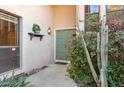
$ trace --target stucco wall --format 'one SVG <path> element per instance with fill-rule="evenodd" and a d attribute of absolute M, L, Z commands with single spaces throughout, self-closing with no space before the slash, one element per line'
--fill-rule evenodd
<path fill-rule="evenodd" d="M 22 70 L 20 71 L 29 71 L 33 69 L 34 68 L 38 68 L 40 67 L 48 64 L 54 62 L 53 57 L 53 39 L 53 32 L 52 35 L 50 35 L 47 34 L 47 30 L 49 26 L 53 29 L 53 10 L 52 6 L 0 6 L 0 8 L 15 14 L 21 16 L 22 18 L 22 28 L 21 33 L 23 33 L 22 36 L 22 46 L 23 50 L 22 57 Z M 46 35 L 44 36 L 42 41 L 40 41 L 40 39 L 36 37 L 31 41 L 29 35 L 26 33 L 31 32 L 32 32 L 32 24 L 35 23 L 36 23 L 40 25 L 42 29 L 42 34 Z"/>
<path fill-rule="evenodd" d="M 74 5 L 57 5 L 53 7 L 54 11 L 54 28 L 57 29 L 75 28 L 76 22 L 76 6 Z"/>

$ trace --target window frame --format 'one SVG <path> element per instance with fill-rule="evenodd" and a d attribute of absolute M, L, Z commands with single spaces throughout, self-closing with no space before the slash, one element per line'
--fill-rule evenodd
<path fill-rule="evenodd" d="M 23 68 L 22 69 L 23 65 L 22 62 L 23 64 L 22 60 L 23 62 L 22 58 L 23 60 L 23 55 L 22 57 L 23 53 L 23 47 L 22 49 L 23 45 L 23 39 L 22 41 L 23 37 L 22 39 L 23 35 L 23 31 L 22 26 L 23 28 L 22 23 L 23 22 L 22 19 L 23 19 L 22 16 L 17 15 L 13 13 L 12 13 L 0 8 L 0 12 L 4 13 L 11 16 L 16 17 L 18 21 L 17 20 L 18 24 L 17 22 L 18 26 L 17 27 L 18 32 L 17 36 L 18 34 L 17 38 L 18 37 L 17 43 L 19 43 L 15 45 L 17 46 L 0 46 L 0 48 L 8 48 L 12 47 L 15 48 L 19 48 L 19 57 L 20 55 L 19 60 L 19 67 L 17 68 L 14 69 L 16 70 L 22 70 Z M 6 71 L 2 73 L 0 73 L 0 75 L 6 73 L 10 72 L 11 71 L 13 70 L 8 70 L 10 71 Z"/>

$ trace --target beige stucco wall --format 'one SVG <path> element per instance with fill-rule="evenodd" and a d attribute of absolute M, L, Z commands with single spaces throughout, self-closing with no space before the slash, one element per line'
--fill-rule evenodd
<path fill-rule="evenodd" d="M 34 68 L 38 68 L 40 67 L 48 64 L 54 62 L 53 52 L 53 32 L 52 35 L 50 35 L 47 34 L 47 30 L 49 26 L 53 29 L 53 7 L 51 6 L 0 6 L 0 8 L 15 14 L 21 16 L 22 18 L 22 31 L 21 29 L 22 37 L 22 47 L 23 51 L 22 56 L 22 70 L 20 71 L 29 71 L 33 69 Z M 36 37 L 31 41 L 30 40 L 30 36 L 29 38 L 28 32 L 32 32 L 32 24 L 35 23 L 36 23 L 40 25 L 42 29 L 42 34 L 46 35 L 44 36 L 42 41 L 40 41 L 40 39 Z"/>
<path fill-rule="evenodd" d="M 76 6 L 74 5 L 57 5 L 53 7 L 54 11 L 54 28 L 57 29 L 75 28 L 76 22 Z"/>
<path fill-rule="evenodd" d="M 80 30 L 81 31 L 85 31 L 85 11 L 84 10 L 85 6 L 83 5 L 78 5 L 76 8 L 76 16 L 77 18 L 76 23 L 77 23 L 76 26 L 77 24 Z"/>

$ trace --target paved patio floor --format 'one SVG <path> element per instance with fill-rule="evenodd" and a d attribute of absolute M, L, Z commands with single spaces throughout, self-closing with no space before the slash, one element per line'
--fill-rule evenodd
<path fill-rule="evenodd" d="M 27 81 L 30 81 L 30 84 L 27 86 L 32 87 L 76 87 L 76 85 L 73 80 L 68 77 L 68 74 L 66 70 L 67 70 L 67 65 L 59 64 L 52 64 L 50 65 L 46 68 L 37 73 L 32 75 L 27 78 Z"/>

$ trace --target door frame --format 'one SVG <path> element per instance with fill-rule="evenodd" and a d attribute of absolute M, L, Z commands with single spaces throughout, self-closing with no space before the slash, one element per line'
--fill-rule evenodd
<path fill-rule="evenodd" d="M 19 67 L 14 69 L 15 71 L 15 75 L 16 75 L 23 72 L 22 69 L 23 71 L 23 56 L 22 58 L 23 52 L 23 31 L 22 20 L 22 16 L 17 15 L 15 14 L 2 9 L 0 9 L 0 12 L 2 12 L 8 15 L 10 15 L 16 17 L 18 20 L 18 27 L 17 28 L 18 32 L 17 36 L 18 34 L 19 47 L 18 45 L 19 49 L 19 62 L 20 66 Z M 12 70 L 8 70 L 10 71 L 5 71 L 7 72 L 0 73 L 0 77 L 5 74 L 8 74 L 9 75 Z M 16 46 L 0 46 L 1 48 L 4 47 L 18 47 Z"/>
<path fill-rule="evenodd" d="M 68 60 L 57 60 L 56 57 L 56 31 L 59 30 L 76 30 L 76 27 L 72 27 L 68 28 L 60 28 L 54 29 L 54 59 L 55 63 L 58 62 L 66 63 L 70 63 L 70 61 Z"/>

